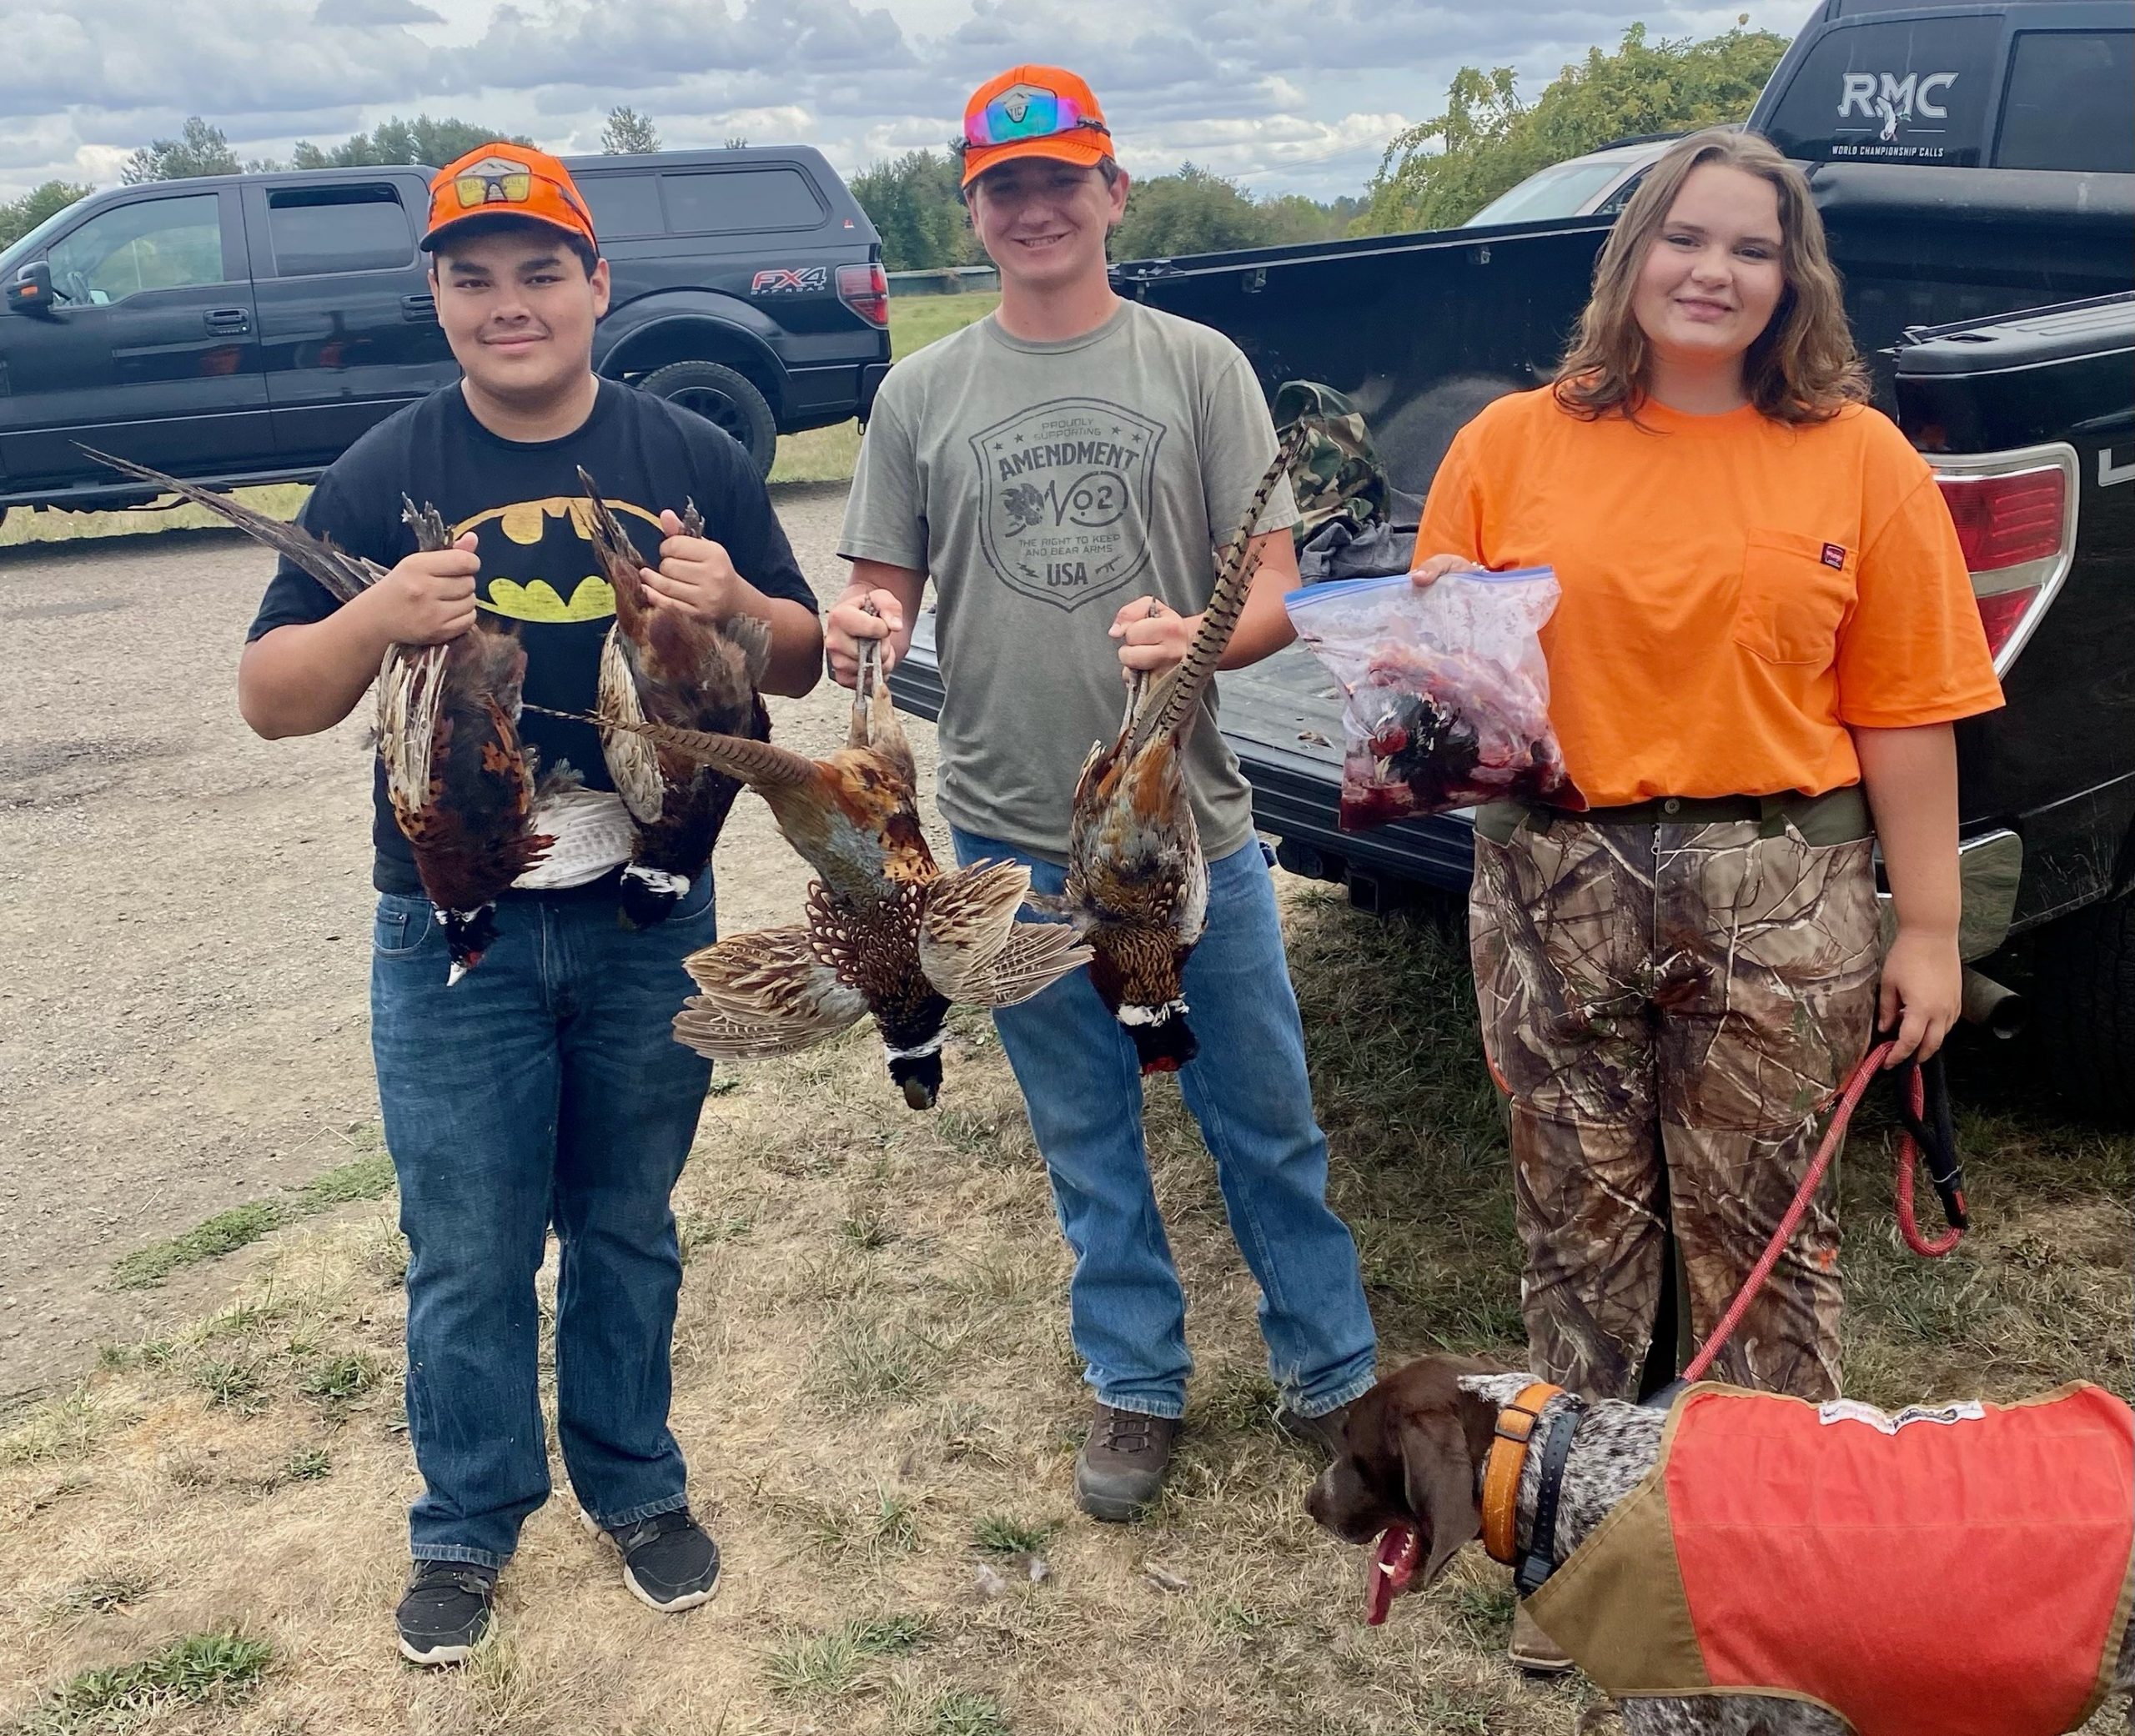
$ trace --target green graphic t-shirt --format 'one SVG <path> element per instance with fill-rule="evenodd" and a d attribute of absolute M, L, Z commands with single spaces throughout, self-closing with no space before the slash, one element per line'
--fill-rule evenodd
<path fill-rule="evenodd" d="M 1213 329 L 1125 302 L 1101 328 L 1072 340 L 1037 344 L 1008 336 L 990 316 L 898 363 L 877 399 L 850 496 L 839 553 L 928 572 L 938 596 L 937 650 L 947 697 L 939 721 L 940 808 L 957 826 L 1063 861 L 1074 784 L 1089 747 L 1118 731 L 1125 692 L 1110 625 L 1120 605 L 1147 594 L 1189 615 L 1204 608 L 1214 582 L 1214 546 L 1233 535 L 1277 446 L 1265 400 L 1242 353 Z M 1253 835 L 1249 791 L 1215 725 L 1213 690 L 1188 746 L 1188 774 L 1204 850 L 1213 860 L 1241 847 Z M 1287 484 L 1279 485 L 1256 529 L 1283 529 L 1297 517 Z"/>

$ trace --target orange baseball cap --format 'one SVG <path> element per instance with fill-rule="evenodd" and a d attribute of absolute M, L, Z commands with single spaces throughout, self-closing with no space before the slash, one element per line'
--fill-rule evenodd
<path fill-rule="evenodd" d="M 977 88 L 966 103 L 963 121 L 962 185 L 967 188 L 977 177 L 1002 162 L 1025 157 L 1039 157 L 1091 168 L 1114 153 L 1112 136 L 1094 93 L 1081 77 L 1058 67 L 1028 64 L 1012 68 Z"/>
<path fill-rule="evenodd" d="M 429 228 L 420 244 L 424 250 L 435 250 L 442 234 L 454 225 L 476 218 L 509 215 L 549 224 L 598 248 L 589 209 L 565 166 L 555 157 L 525 146 L 495 141 L 475 148 L 440 171 L 431 181 Z"/>

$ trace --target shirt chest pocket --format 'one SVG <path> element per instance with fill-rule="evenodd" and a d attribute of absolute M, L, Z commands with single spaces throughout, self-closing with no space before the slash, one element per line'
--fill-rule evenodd
<path fill-rule="evenodd" d="M 1853 555 L 1847 549 L 1809 535 L 1783 530 L 1753 529 L 1747 534 L 1734 636 L 1736 643 L 1764 660 L 1775 663 L 1827 665 L 1835 660 L 1838 630 L 1854 593 Z"/>

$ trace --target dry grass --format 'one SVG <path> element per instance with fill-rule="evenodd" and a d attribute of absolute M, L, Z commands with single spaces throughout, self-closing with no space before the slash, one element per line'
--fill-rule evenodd
<path fill-rule="evenodd" d="M 691 1252 L 676 1342 L 675 1424 L 728 1564 L 719 1600 L 686 1618 L 660 1618 L 630 1600 L 560 1497 L 533 1518 L 501 1589 L 500 1638 L 465 1671 L 423 1675 L 393 1663 L 389 1616 L 404 1570 L 403 1505 L 416 1488 L 398 1397 L 403 1254 L 389 1217 L 286 1231 L 267 1279 L 187 1332 L 113 1353 L 87 1382 L 0 1444 L 0 1731 L 88 1671 L 139 1665 L 187 1636 L 237 1633 L 273 1648 L 249 1694 L 182 1713 L 189 1733 L 816 1733 L 919 1736 L 1570 1733 L 1589 1699 L 1579 1686 L 1527 1686 L 1500 1662 L 1511 1604 L 1504 1573 L 1474 1554 L 1381 1630 L 1361 1625 L 1362 1558 L 1314 1530 L 1301 1509 L 1314 1460 L 1275 1430 L 1248 1277 L 1230 1245 L 1211 1168 L 1169 1084 L 1149 1092 L 1152 1167 L 1191 1292 L 1199 1368 L 1171 1493 L 1145 1523 L 1101 1528 L 1073 1513 L 1069 1470 L 1086 1401 L 1063 1318 L 1067 1260 L 1014 1086 L 983 1021 L 960 1016 L 942 1109 L 917 1116 L 898 1106 L 867 1034 L 794 1059 L 734 1071 L 735 1087 L 711 1099 L 678 1202 Z M 1308 893 L 1292 908 L 1292 946 L 1341 1206 L 1357 1227 L 1388 1352 L 1505 1346 L 1518 1332 L 1505 1156 L 1456 943 L 1428 923 L 1380 925 Z M 1846 1178 L 1853 1386 L 1873 1402 L 2024 1391 L 2084 1374 L 2127 1390 L 2132 1142 L 2076 1132 L 2029 1111 L 1967 1119 L 1979 1232 L 1953 1261 L 1927 1267 L 1895 1250 L 1881 1135 L 1861 1140 Z"/>

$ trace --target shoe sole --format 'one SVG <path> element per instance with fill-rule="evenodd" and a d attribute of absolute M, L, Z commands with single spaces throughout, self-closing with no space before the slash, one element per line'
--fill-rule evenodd
<path fill-rule="evenodd" d="M 470 1659 L 475 1647 L 473 1643 L 437 1646 L 424 1651 L 415 1649 L 404 1637 L 398 1641 L 400 1653 L 409 1663 L 424 1668 L 463 1663 Z"/>
<path fill-rule="evenodd" d="M 642 1586 L 626 1562 L 622 1567 L 622 1578 L 626 1588 L 642 1604 L 656 1613 L 666 1614 L 683 1613 L 709 1603 L 716 1595 L 724 1572 L 716 1577 L 711 1586 L 701 1592 L 684 1593 L 665 1603 L 651 1595 Z M 581 1508 L 579 1511 L 580 1522 L 588 1535 L 620 1550 L 613 1538 Z"/>

